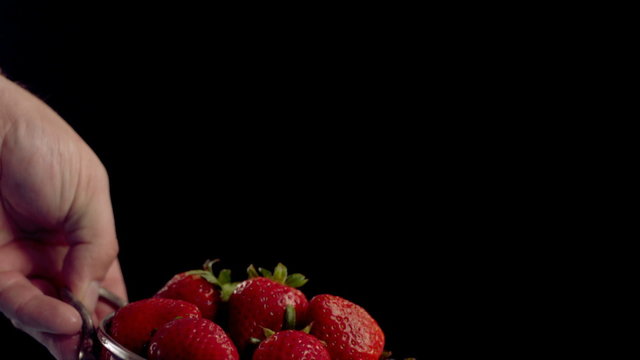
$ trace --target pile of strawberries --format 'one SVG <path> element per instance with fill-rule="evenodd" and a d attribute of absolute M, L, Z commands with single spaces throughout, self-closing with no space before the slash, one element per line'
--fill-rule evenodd
<path fill-rule="evenodd" d="M 132 303 L 118 310 L 111 321 L 109 332 L 112 338 L 128 349 L 150 360 L 237 360 L 241 358 L 257 360 L 379 360 L 383 354 L 385 337 L 377 322 L 361 307 L 340 297 L 326 294 L 313 297 L 310 301 L 298 288 L 308 281 L 302 274 L 288 274 L 285 266 L 279 263 L 273 272 L 260 268 L 259 272 L 252 265 L 248 269 L 249 279 L 238 283 L 231 282 L 230 270 L 224 269 L 216 277 L 212 269 L 213 261 L 207 261 L 203 270 L 188 271 L 174 276 L 154 297 Z"/>

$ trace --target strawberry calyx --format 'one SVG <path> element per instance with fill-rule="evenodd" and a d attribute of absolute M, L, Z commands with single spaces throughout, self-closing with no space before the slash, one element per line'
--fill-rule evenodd
<path fill-rule="evenodd" d="M 282 330 L 295 330 L 296 322 L 296 316 L 295 307 L 291 305 L 287 305 L 284 318 L 284 322 Z M 267 339 L 277 333 L 271 329 L 264 327 L 262 327 L 265 339 Z M 298 330 L 310 335 L 312 323 L 301 330 Z M 260 344 L 263 340 L 253 337 L 249 338 L 252 344 Z"/>
<path fill-rule="evenodd" d="M 278 263 L 273 272 L 263 268 L 256 269 L 254 265 L 250 265 L 247 270 L 250 279 L 262 276 L 269 279 L 282 284 L 289 286 L 293 288 L 298 288 L 302 286 L 308 282 L 308 279 L 303 275 L 299 273 L 288 275 L 288 271 L 286 267 L 282 263 Z"/>
<path fill-rule="evenodd" d="M 285 314 L 283 328 L 285 330 L 294 330 L 296 325 L 296 311 L 294 306 L 292 305 L 287 305 L 285 310 Z"/>
<path fill-rule="evenodd" d="M 307 334 L 310 334 L 313 324 L 313 322 L 311 322 L 305 327 L 301 330 L 303 332 Z M 327 343 L 321 340 L 321 342 L 325 343 L 325 344 Z"/>
<path fill-rule="evenodd" d="M 268 338 L 274 335 L 275 335 L 276 332 L 270 329 L 266 328 L 263 327 L 263 331 L 266 339 L 267 338 Z"/>
<path fill-rule="evenodd" d="M 215 259 L 213 260 L 207 260 L 203 266 L 204 270 L 194 270 L 186 272 L 187 275 L 198 275 L 210 283 L 219 287 L 221 291 L 221 300 L 226 303 L 235 289 L 240 282 L 231 282 L 231 270 L 227 269 L 223 269 L 220 271 L 218 276 L 216 276 L 213 270 L 213 265 L 221 260 Z"/>
<path fill-rule="evenodd" d="M 264 327 L 262 327 L 264 336 L 265 336 L 265 339 L 267 339 L 276 334 L 276 332 L 268 328 Z M 255 344 L 255 345 L 260 344 L 263 340 L 260 339 L 255 337 L 251 337 L 250 339 L 250 343 Z"/>

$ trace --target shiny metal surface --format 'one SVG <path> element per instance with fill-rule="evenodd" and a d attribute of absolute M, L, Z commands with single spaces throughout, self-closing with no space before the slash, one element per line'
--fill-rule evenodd
<path fill-rule="evenodd" d="M 74 307 L 80 313 L 83 323 L 78 350 L 78 360 L 145 360 L 144 358 L 124 348 L 109 336 L 108 329 L 111 320 L 115 313 L 109 314 L 99 325 L 98 329 L 95 328 L 91 315 L 80 301 L 67 289 L 62 289 L 60 292 L 61 299 Z M 99 300 L 107 303 L 115 309 L 118 309 L 126 305 L 126 302 L 114 294 L 103 288 L 99 288 Z"/>
<path fill-rule="evenodd" d="M 67 289 L 62 289 L 60 293 L 63 301 L 64 301 L 73 306 L 79 313 L 83 321 L 78 350 L 78 360 L 97 360 L 98 357 L 94 351 L 94 346 L 97 344 L 95 330 L 91 315 L 80 301 Z"/>
<path fill-rule="evenodd" d="M 107 303 L 115 309 L 118 309 L 125 306 L 128 303 L 122 299 L 118 296 L 110 291 L 106 289 L 101 287 L 100 289 L 99 287 L 99 294 L 100 300 Z"/>

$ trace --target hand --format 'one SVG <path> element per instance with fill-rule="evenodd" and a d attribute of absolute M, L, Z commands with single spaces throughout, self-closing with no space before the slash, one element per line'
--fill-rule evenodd
<path fill-rule="evenodd" d="M 126 300 L 126 291 L 117 257 L 118 249 L 106 170 L 97 157 L 76 133 L 49 107 L 23 89 L 0 76 L 0 309 L 14 324 L 44 344 L 57 359 L 74 359 L 81 323 L 80 317 L 74 308 L 57 299 L 58 289 L 66 286 L 81 300 L 98 322 L 111 311 L 105 304 L 97 304 L 98 288 L 102 285 Z"/>

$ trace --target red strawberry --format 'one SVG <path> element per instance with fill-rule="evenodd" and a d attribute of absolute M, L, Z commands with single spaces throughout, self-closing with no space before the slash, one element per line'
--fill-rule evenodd
<path fill-rule="evenodd" d="M 326 295 L 317 295 L 311 301 L 309 307 L 309 319 L 312 323 L 311 334 L 325 342 L 333 360 L 378 360 L 383 352 L 385 340 L 384 334 L 375 320 L 361 307 L 338 296 Z"/>
<path fill-rule="evenodd" d="M 302 331 L 290 330 L 279 332 L 260 343 L 253 356 L 253 360 L 331 360 L 328 352 L 324 345 L 316 338 Z"/>
<path fill-rule="evenodd" d="M 213 319 L 219 306 L 220 300 L 220 292 L 216 289 L 214 285 L 207 281 L 202 276 L 185 272 L 174 276 L 155 296 L 160 298 L 177 299 L 186 301 L 196 305 L 200 310 L 204 318 Z"/>
<path fill-rule="evenodd" d="M 110 333 L 113 338 L 122 345 L 132 351 L 143 356 L 145 355 L 144 347 L 150 339 L 153 332 L 166 323 L 172 321 L 178 317 L 189 318 L 200 318 L 201 314 L 198 308 L 193 304 L 180 300 L 157 298 L 151 298 L 131 303 L 118 310 L 115 315 L 111 323 Z"/>
<path fill-rule="evenodd" d="M 182 300 L 195 304 L 200 310 L 203 317 L 213 320 L 220 304 L 221 298 L 225 301 L 228 299 L 236 284 L 230 283 L 230 271 L 225 269 L 221 271 L 219 277 L 215 276 L 211 267 L 217 260 L 207 261 L 204 265 L 205 270 L 195 270 L 182 273 L 175 275 L 155 296 L 157 297 Z M 220 290 L 217 288 L 222 288 L 222 297 Z"/>
<path fill-rule="evenodd" d="M 238 360 L 239 356 L 238 352 L 234 345 L 221 327 L 207 319 L 194 319 L 180 318 L 166 324 L 157 331 L 150 342 L 148 358 L 150 360 Z"/>
<path fill-rule="evenodd" d="M 240 350 L 244 350 L 251 338 L 264 339 L 263 328 L 267 328 L 276 331 L 282 330 L 287 306 L 293 309 L 292 314 L 303 323 L 306 316 L 308 301 L 303 293 L 295 288 L 304 285 L 307 281 L 302 274 L 293 274 L 287 277 L 287 268 L 279 263 L 273 274 L 265 269 L 260 269 L 264 277 L 260 277 L 253 266 L 249 267 L 248 271 L 250 279 L 239 284 L 231 296 L 229 302 L 229 320 L 231 336 Z"/>

